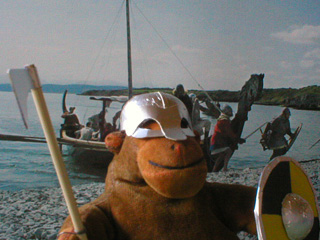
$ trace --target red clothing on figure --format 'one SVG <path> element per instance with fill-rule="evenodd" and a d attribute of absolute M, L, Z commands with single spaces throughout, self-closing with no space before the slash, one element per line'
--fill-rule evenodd
<path fill-rule="evenodd" d="M 215 149 L 226 147 L 230 147 L 230 145 L 237 143 L 237 137 L 235 133 L 233 131 L 231 127 L 231 121 L 228 119 L 224 118 L 222 119 L 217 121 L 217 123 L 215 126 L 214 133 L 211 139 L 211 147 L 213 147 Z"/>

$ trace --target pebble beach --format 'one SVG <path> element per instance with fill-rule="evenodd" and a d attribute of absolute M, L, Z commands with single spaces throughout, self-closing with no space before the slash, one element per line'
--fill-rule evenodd
<path fill-rule="evenodd" d="M 56 239 L 57 234 L 64 220 L 68 214 L 65 202 L 62 195 L 60 188 L 46 188 L 44 189 L 28 189 L 13 192 L 0 190 L 0 240 L 49 239 L 47 240 Z M 227 172 L 209 173 L 207 177 L 207 181 L 211 181 L 234 184 L 239 184 L 256 187 L 258 183 L 260 175 L 263 169 L 261 168 L 254 169 L 246 168 L 247 169 L 237 170 L 231 169 Z M 74 186 L 73 189 L 79 206 L 87 203 L 98 197 L 104 191 L 104 183 L 94 183 Z M 318 203 L 320 199 L 320 161 L 313 161 L 300 164 L 311 179 L 317 195 Z M 239 239 L 258 239 L 254 236 L 250 236 L 240 232 Z"/>

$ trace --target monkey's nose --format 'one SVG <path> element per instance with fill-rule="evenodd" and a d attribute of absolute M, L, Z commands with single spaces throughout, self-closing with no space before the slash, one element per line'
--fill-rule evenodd
<path fill-rule="evenodd" d="M 176 143 L 172 145 L 171 148 L 173 150 L 179 155 L 183 154 L 182 153 L 182 145 L 177 143 Z"/>

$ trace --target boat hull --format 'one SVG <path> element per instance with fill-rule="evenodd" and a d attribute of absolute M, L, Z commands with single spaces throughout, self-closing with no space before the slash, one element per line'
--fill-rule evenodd
<path fill-rule="evenodd" d="M 102 151 L 91 149 L 85 149 L 81 147 L 67 146 L 67 152 L 70 157 L 79 162 L 89 162 L 93 164 L 94 165 L 100 165 L 104 166 L 108 165 L 111 161 L 113 157 L 112 153 L 106 150 L 107 151 Z"/>
<path fill-rule="evenodd" d="M 96 168 L 103 169 L 107 170 L 108 164 L 112 161 L 113 157 L 113 153 L 107 150 L 103 142 L 93 141 L 87 141 L 74 138 L 67 136 L 65 131 L 62 131 L 62 135 L 61 139 L 62 139 L 65 145 L 67 151 L 67 155 L 76 163 L 83 166 L 90 168 Z"/>

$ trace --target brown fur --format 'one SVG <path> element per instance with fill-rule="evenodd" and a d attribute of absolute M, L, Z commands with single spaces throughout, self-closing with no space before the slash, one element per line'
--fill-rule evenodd
<path fill-rule="evenodd" d="M 168 239 L 173 240 L 178 239 L 238 239 L 235 233 L 244 230 L 256 235 L 256 229 L 253 211 L 255 199 L 256 189 L 251 187 L 213 183 L 209 183 L 205 181 L 207 169 L 198 140 L 189 137 L 184 141 L 174 141 L 164 138 L 138 139 L 130 137 L 125 137 L 120 152 L 115 151 L 115 156 L 108 169 L 105 192 L 94 201 L 80 208 L 81 217 L 87 229 L 88 238 L 96 240 L 101 239 L 136 239 L 140 240 L 149 239 Z M 73 231 L 69 216 L 62 227 L 61 232 Z M 173 168 L 186 166 L 190 167 L 179 169 L 169 169 L 152 165 L 149 161 L 164 166 Z M 76 235 L 62 234 L 59 239 L 77 239 Z M 114 138 L 122 135 L 109 136 L 114 143 Z M 150 128 L 159 128 L 154 123 Z M 114 145 L 112 149 L 117 149 Z"/>

